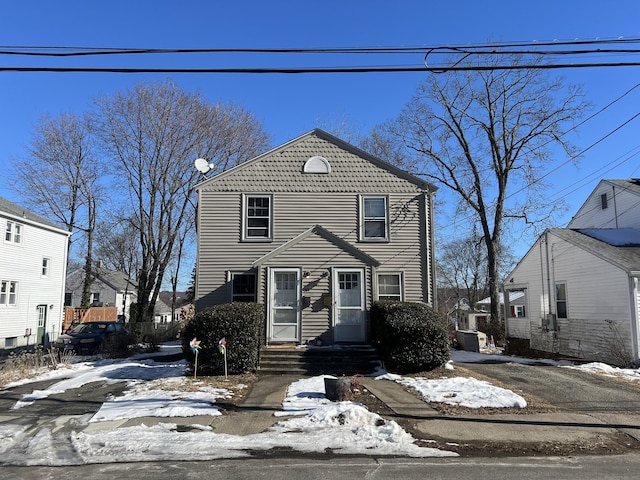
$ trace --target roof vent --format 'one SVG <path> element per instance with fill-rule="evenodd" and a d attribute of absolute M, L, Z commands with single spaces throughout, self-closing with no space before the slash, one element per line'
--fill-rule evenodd
<path fill-rule="evenodd" d="M 327 174 L 331 173 L 331 167 L 328 161 L 324 157 L 320 156 L 313 156 L 306 161 L 303 168 L 303 173 L 322 174 Z"/>

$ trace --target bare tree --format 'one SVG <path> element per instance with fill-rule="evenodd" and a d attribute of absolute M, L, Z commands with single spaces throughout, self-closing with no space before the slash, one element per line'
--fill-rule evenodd
<path fill-rule="evenodd" d="M 473 307 L 477 302 L 486 296 L 487 276 L 486 250 L 483 248 L 482 239 L 477 236 L 460 239 L 456 239 L 442 245 L 438 253 L 438 280 L 442 286 L 454 292 L 456 302 L 463 299 L 467 300 L 469 305 Z"/>
<path fill-rule="evenodd" d="M 454 294 L 454 303 L 465 298 L 471 307 L 488 295 L 488 266 L 486 249 L 483 238 L 475 228 L 470 236 L 452 240 L 441 245 L 437 256 L 438 278 L 440 287 Z M 505 272 L 510 270 L 514 264 L 514 257 L 509 247 L 503 245 L 498 248 L 497 254 L 500 272 Z"/>
<path fill-rule="evenodd" d="M 106 154 L 112 159 L 112 169 L 128 198 L 122 200 L 130 212 L 129 227 L 139 240 L 141 266 L 137 275 L 138 293 L 138 316 L 134 321 L 152 321 L 154 309 L 167 267 L 185 231 L 194 228 L 189 212 L 194 208 L 192 189 L 199 179 L 200 174 L 193 166 L 194 159 L 202 157 L 214 162 L 216 168 L 222 170 L 254 156 L 265 149 L 270 137 L 259 122 L 250 114 L 236 105 L 210 105 L 198 94 L 183 92 L 174 82 L 167 81 L 160 83 L 138 84 L 131 90 L 95 99 L 97 131 Z"/>
<path fill-rule="evenodd" d="M 95 253 L 96 258 L 103 262 L 106 267 L 116 271 L 123 272 L 131 279 L 135 279 L 140 268 L 141 264 L 141 256 L 139 242 L 137 237 L 128 226 L 130 225 L 129 219 L 124 215 L 117 215 L 107 220 L 104 220 L 99 223 L 97 229 L 97 235 Z"/>
<path fill-rule="evenodd" d="M 82 306 L 89 306 L 90 288 L 93 277 L 91 272 L 92 260 L 93 238 L 97 215 L 98 202 L 102 194 L 98 165 L 96 161 L 90 117 L 86 115 L 82 116 L 66 113 L 56 117 L 42 116 L 35 126 L 31 142 L 27 149 L 27 157 L 13 161 L 14 177 L 13 186 L 22 196 L 30 207 L 44 216 L 63 225 L 70 232 L 83 234 L 86 242 L 83 256 L 85 272 L 82 301 Z M 68 259 L 70 258 L 72 243 L 70 239 Z"/>
<path fill-rule="evenodd" d="M 501 243 L 506 221 L 516 219 L 532 224 L 548 218 L 551 207 L 543 204 L 540 195 L 545 186 L 540 180 L 543 166 L 551 160 L 551 146 L 561 147 L 567 153 L 572 153 L 572 147 L 563 136 L 568 126 L 582 115 L 586 107 L 580 88 L 572 86 L 565 87 L 560 79 L 550 79 L 539 69 L 520 69 L 504 70 L 491 69 L 476 71 L 452 71 L 431 75 L 418 89 L 415 95 L 396 120 L 388 125 L 388 132 L 413 152 L 417 171 L 454 192 L 459 201 L 458 214 L 467 217 L 468 224 L 478 224 L 486 250 L 489 294 L 491 298 L 491 319 L 499 319 L 499 274 L 498 250 Z M 496 54 L 490 59 L 482 58 L 482 67 L 495 66 L 505 58 Z M 517 65 L 521 59 L 512 55 L 510 64 Z M 463 63 L 473 66 L 472 57 L 468 57 Z"/>

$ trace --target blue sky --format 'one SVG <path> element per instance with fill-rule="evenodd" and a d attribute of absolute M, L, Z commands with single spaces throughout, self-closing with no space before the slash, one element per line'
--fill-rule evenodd
<path fill-rule="evenodd" d="M 274 47 L 327 47 L 449 45 L 475 44 L 489 41 L 542 41 L 629 37 L 640 37 L 640 3 L 636 0 L 580 0 L 521 2 L 511 1 L 388 1 L 370 0 L 280 1 L 236 0 L 232 2 L 193 0 L 113 0 L 106 2 L 40 0 L 23 2 L 3 1 L 0 19 L 0 46 L 65 46 L 155 48 Z M 345 120 L 362 132 L 397 115 L 427 73 L 320 74 L 290 75 L 58 73 L 0 72 L 0 173 L 7 170 L 10 158 L 22 156 L 31 137 L 32 127 L 40 115 L 87 111 L 92 97 L 123 90 L 140 81 L 161 80 L 170 77 L 187 91 L 198 91 L 210 101 L 238 102 L 256 115 L 273 135 L 274 145 L 281 144 L 313 128 Z M 564 221 L 568 220 L 601 178 L 640 177 L 640 158 L 623 156 L 640 145 L 640 118 L 585 153 L 579 167 L 569 163 L 550 173 L 546 179 L 566 196 L 572 206 Z M 218 66 L 303 66 L 319 60 L 299 57 L 283 59 L 233 55 L 203 57 L 195 55 L 62 60 L 32 59 L 0 55 L 0 66 L 58 65 L 62 66 L 165 67 L 204 68 Z M 569 82 L 582 83 L 595 111 L 640 82 L 640 67 L 557 70 L 550 74 L 564 76 Z M 640 88 L 581 128 L 575 142 L 584 149 L 640 111 Z M 0 195 L 18 202 L 21 198 L 0 180 Z M 407 57 L 406 63 L 420 63 L 420 56 Z M 550 170 L 561 165 L 567 158 L 560 158 Z M 366 59 L 365 63 L 382 63 L 377 59 Z"/>

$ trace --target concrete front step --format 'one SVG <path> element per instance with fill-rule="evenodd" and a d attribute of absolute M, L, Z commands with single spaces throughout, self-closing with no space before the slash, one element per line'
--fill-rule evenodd
<path fill-rule="evenodd" d="M 282 348 L 266 347 L 261 349 L 259 373 L 265 373 L 278 374 L 291 373 L 307 375 L 317 375 L 321 374 L 334 375 L 351 375 L 372 373 L 381 364 L 373 347 L 358 347 L 336 348 L 329 347 L 319 348 Z"/>

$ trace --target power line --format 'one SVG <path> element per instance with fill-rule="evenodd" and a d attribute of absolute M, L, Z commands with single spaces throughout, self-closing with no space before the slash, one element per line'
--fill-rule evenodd
<path fill-rule="evenodd" d="M 609 63 L 605 62 L 587 63 L 503 65 L 471 66 L 432 67 L 424 66 L 385 66 L 349 67 L 277 67 L 255 68 L 178 68 L 174 67 L 164 68 L 142 68 L 138 67 L 126 68 L 102 67 L 22 67 L 18 66 L 6 67 L 0 67 L 0 72 L 37 72 L 60 73 L 110 73 L 133 74 L 137 73 L 212 74 L 325 74 L 348 73 L 384 73 L 423 72 L 437 73 L 448 71 L 481 71 L 504 70 L 525 70 L 538 69 L 542 70 L 555 69 L 590 68 L 607 67 L 640 67 L 640 61 Z"/>
<path fill-rule="evenodd" d="M 38 56 L 65 56 L 151 54 L 196 53 L 312 53 L 330 54 L 341 53 L 353 54 L 370 53 L 425 53 L 440 50 L 486 53 L 514 53 L 507 49 L 528 47 L 533 48 L 549 47 L 580 46 L 633 44 L 640 43 L 640 37 L 618 37 L 618 38 L 582 40 L 522 41 L 500 42 L 458 45 L 429 45 L 395 46 L 327 47 L 283 47 L 279 48 L 255 47 L 240 48 L 236 47 L 212 48 L 158 48 L 136 47 L 100 47 L 78 46 L 0 46 L 0 54 Z M 542 53 L 539 49 L 529 53 Z M 571 50 L 576 53 L 582 50 Z M 492 49 L 486 52 L 481 51 L 487 49 Z M 592 52 L 604 51 L 599 49 Z"/>
<path fill-rule="evenodd" d="M 627 67 L 640 66 L 640 60 L 635 62 L 634 55 L 640 54 L 640 48 L 631 48 L 630 45 L 640 45 L 640 37 L 605 39 L 563 41 L 490 43 L 462 45 L 437 45 L 358 47 L 268 48 L 128 48 L 72 46 L 0 46 L 0 55 L 15 57 L 51 57 L 55 58 L 117 56 L 179 55 L 190 54 L 234 54 L 236 59 L 241 54 L 258 54 L 262 56 L 312 55 L 377 56 L 420 55 L 420 62 L 406 64 L 334 66 L 330 65 L 307 67 L 218 67 L 214 68 L 142 67 L 120 68 L 116 67 L 14 66 L 0 67 L 0 72 L 121 73 L 137 73 L 254 74 L 378 73 L 468 71 L 615 67 Z M 627 55 L 624 61 L 586 61 L 542 63 L 535 59 L 552 56 L 562 57 L 571 55 L 584 57 L 589 55 L 610 56 Z M 505 62 L 515 56 L 534 60 L 501 64 L 482 64 L 483 56 L 505 57 Z M 428 58 L 436 55 L 440 58 L 446 58 L 446 63 L 439 65 L 429 65 Z M 462 60 L 471 56 L 477 57 L 479 63 L 475 65 L 461 64 Z M 461 59 L 454 63 L 452 59 L 460 55 Z"/>

